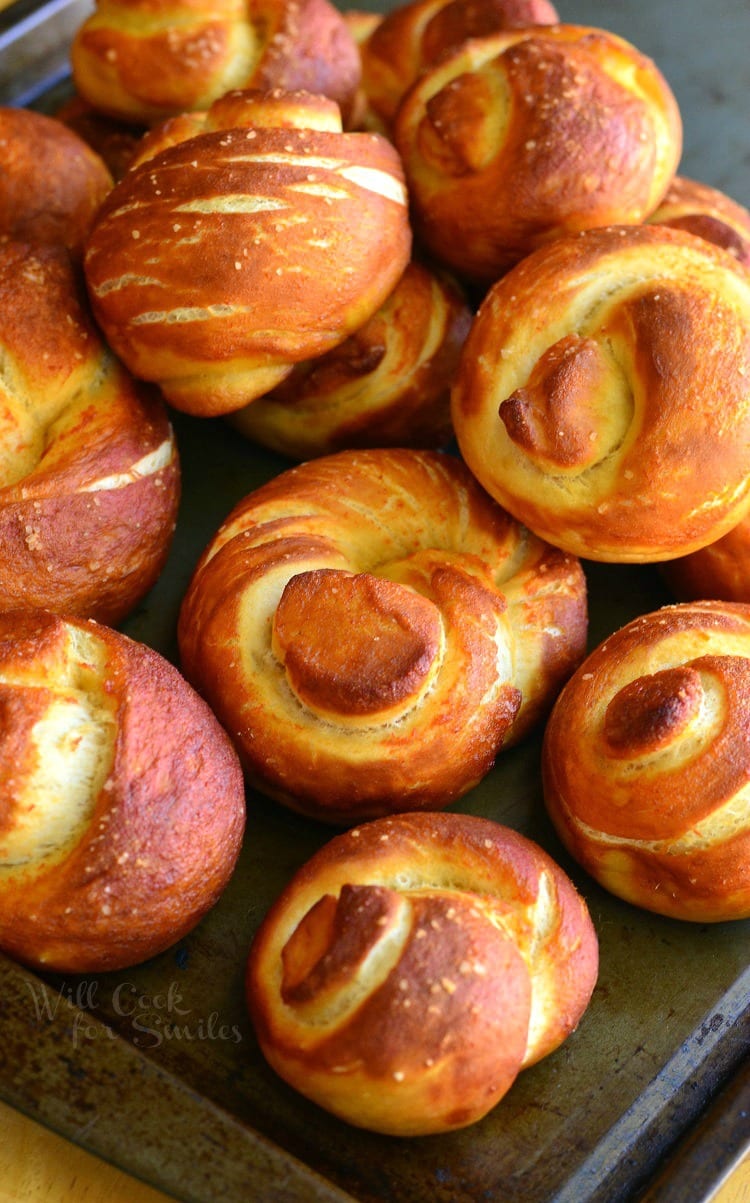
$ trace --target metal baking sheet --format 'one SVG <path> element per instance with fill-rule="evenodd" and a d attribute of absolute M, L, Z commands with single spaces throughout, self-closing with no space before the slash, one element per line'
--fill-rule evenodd
<path fill-rule="evenodd" d="M 593 1000 L 579 1028 L 557 1052 L 523 1075 L 487 1119 L 462 1132 L 407 1141 L 350 1129 L 291 1091 L 264 1065 L 244 1010 L 243 977 L 247 948 L 266 909 L 293 871 L 330 836 L 331 831 L 249 793 L 247 837 L 237 873 L 215 910 L 182 943 L 139 968 L 95 977 L 63 978 L 32 973 L 0 955 L 0 1098 L 176 1198 L 195 1203 L 350 1201 L 416 1203 L 612 1203 L 646 1197 L 651 1182 L 662 1183 L 651 1197 L 703 1200 L 749 1146 L 747 1066 L 750 1055 L 750 923 L 690 925 L 650 915 L 609 896 L 581 873 L 562 850 L 546 818 L 542 802 L 538 735 L 503 755 L 488 778 L 454 808 L 506 822 L 539 841 L 566 868 L 587 900 L 601 940 L 601 972 Z M 744 204 L 750 203 L 750 143 L 746 122 L 750 12 L 746 0 L 684 0 L 678 15 L 668 2 L 561 2 L 561 18 L 615 30 L 656 59 L 678 96 L 686 127 L 683 171 L 722 188 Z M 179 604 L 197 557 L 236 500 L 289 463 L 243 441 L 226 423 L 174 416 L 183 464 L 183 500 L 175 541 L 164 576 L 122 629 L 176 661 L 175 625 Z M 592 646 L 631 617 L 671 600 L 655 568 L 588 565 Z M 37 61 L 18 64 L 12 35 L 16 5 L 7 12 L 0 52 L 0 80 L 14 79 L 15 96 L 43 96 L 45 73 Z"/>

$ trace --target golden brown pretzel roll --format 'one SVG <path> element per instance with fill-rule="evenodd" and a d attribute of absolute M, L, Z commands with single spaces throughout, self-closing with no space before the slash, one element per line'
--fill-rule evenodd
<path fill-rule="evenodd" d="M 630 562 L 667 560 L 715 541 L 740 521 L 750 502 L 750 276 L 725 252 L 686 233 L 655 226 L 598 229 L 561 239 L 529 256 L 491 289 L 477 316 L 464 349 L 453 399 L 453 423 L 464 458 L 486 489 L 517 518 L 547 540 L 587 559 Z"/>
<path fill-rule="evenodd" d="M 0 107 L 0 235 L 45 244 L 61 244 L 76 258 L 80 257 L 84 242 L 100 204 L 112 187 L 112 177 L 102 158 L 76 133 L 60 121 L 39 112 L 20 108 Z"/>
<path fill-rule="evenodd" d="M 0 347 L 4 364 L 0 402 L 0 610 L 34 605 L 116 623 L 131 610 L 158 578 L 171 544 L 179 497 L 179 463 L 173 433 L 160 398 L 145 386 L 137 385 L 103 344 L 89 316 L 82 291 L 64 249 L 0 242 Z"/>
<path fill-rule="evenodd" d="M 362 71 L 360 71 L 360 81 L 353 106 L 346 126 L 351 129 L 367 129 L 383 133 L 387 133 L 385 124 L 375 112 L 370 103 L 362 81 Z M 356 44 L 360 57 L 360 68 L 362 65 L 362 51 L 363 45 L 383 18 L 383 14 L 356 9 L 345 9 L 342 14 L 345 22 Z"/>
<path fill-rule="evenodd" d="M 634 904 L 676 918 L 708 922 L 750 917 L 750 758 L 747 735 L 750 712 L 750 606 L 708 601 L 665 607 L 633 621 L 601 644 L 584 662 L 561 693 L 546 728 L 543 756 L 545 798 L 554 824 L 570 852 L 608 890 Z"/>
<path fill-rule="evenodd" d="M 335 102 L 324 96 L 303 92 L 287 92 L 277 89 L 272 91 L 240 90 L 229 92 L 218 99 L 205 111 L 195 111 L 179 114 L 156 124 L 143 134 L 129 164 L 132 169 L 155 157 L 161 152 L 202 134 L 223 130 L 239 128 L 257 131 L 257 127 L 281 129 L 324 130 L 336 133 L 342 133 L 341 112 Z"/>
<path fill-rule="evenodd" d="M 275 451 L 300 460 L 346 448 L 388 446 L 443 447 L 451 440 L 450 387 L 457 369 L 460 353 L 472 321 L 472 312 L 465 297 L 451 279 L 412 260 L 390 296 L 371 319 L 343 343 L 321 358 L 298 365 L 281 385 L 231 416 L 232 424 L 245 435 Z"/>
<path fill-rule="evenodd" d="M 488 284 L 537 246 L 567 232 L 609 224 L 639 222 L 656 209 L 673 177 L 681 154 L 682 125 L 675 97 L 653 61 L 612 33 L 580 26 L 556 25 L 504 32 L 471 40 L 424 73 L 400 105 L 394 125 L 394 138 L 402 156 L 411 199 L 415 232 L 436 259 L 468 278 Z"/>
<path fill-rule="evenodd" d="M 101 157 L 115 181 L 119 180 L 127 169 L 145 132 L 145 127 L 141 124 L 114 119 L 103 114 L 74 91 L 55 112 L 55 117 L 74 132 Z"/>
<path fill-rule="evenodd" d="M 339 10 L 327 0 L 202 0 L 99 0 L 95 10 L 78 29 L 71 48 L 73 78 L 78 92 L 96 108 L 116 118 L 148 124 L 185 111 L 206 109 L 216 98 L 236 88 L 307 90 L 331 96 L 347 116 L 355 98 L 361 74 L 358 48 Z"/>
<path fill-rule="evenodd" d="M 90 620 L 56 616 L 41 610 L 0 613 L 0 761 L 3 789 L 0 804 L 0 947 L 29 964 L 66 972 L 92 972 L 132 965 L 165 949 L 192 928 L 219 897 L 235 865 L 244 827 L 243 781 L 236 755 L 214 716 L 174 668 L 156 652 Z"/>
<path fill-rule="evenodd" d="M 378 449 L 325 456 L 284 472 L 240 502 L 207 548 L 196 569 L 181 610 L 178 631 L 183 667 L 231 734 L 255 786 L 293 808 L 336 824 L 403 810 L 437 809 L 466 792 L 489 770 L 501 746 L 521 736 L 540 717 L 583 654 L 586 634 L 585 582 L 579 562 L 556 552 L 517 525 L 482 492 L 459 459 L 436 452 Z"/>
<path fill-rule="evenodd" d="M 377 820 L 333 839 L 299 870 L 265 918 L 253 943 L 246 973 L 248 1002 L 262 1051 L 274 1069 L 297 1090 L 354 1125 L 402 1137 L 462 1128 L 482 1118 L 504 1095 L 520 1071 L 557 1048 L 581 1020 L 595 984 L 598 967 L 597 940 L 586 906 L 562 870 L 532 841 L 489 820 L 466 815 L 440 813 L 403 815 Z"/>
<path fill-rule="evenodd" d="M 456 49 L 469 39 L 515 28 L 557 23 L 557 11 L 548 0 L 412 0 L 392 9 L 362 41 L 360 49 L 362 64 L 362 87 L 373 110 L 387 123 L 391 123 L 404 95 L 423 70 L 434 65 L 450 51 Z"/>
<path fill-rule="evenodd" d="M 750 211 L 720 191 L 704 183 L 683 177 L 675 177 L 660 205 L 649 218 L 650 222 L 688 231 L 725 249 L 746 267 L 750 267 Z"/>
<path fill-rule="evenodd" d="M 750 516 L 746 516 L 740 523 L 720 539 L 704 548 L 660 565 L 660 571 L 676 598 L 685 601 L 705 599 L 716 599 L 734 602 L 750 603 Z"/>
<path fill-rule="evenodd" d="M 331 129 L 331 105 L 313 97 L 289 96 L 288 103 L 295 115 L 295 127 L 283 126 L 278 95 L 232 93 L 209 112 L 210 130 L 178 142 L 132 167 L 105 202 L 88 244 L 84 266 L 95 313 L 111 345 L 135 375 L 157 382 L 173 406 L 203 416 L 232 412 L 281 382 L 297 362 L 326 353 L 369 319 L 395 286 L 410 259 L 411 237 L 401 165 L 393 146 L 380 136 Z M 272 109 L 273 126 L 247 128 L 254 115 L 266 115 Z M 299 128 L 302 112 L 309 113 L 310 128 Z"/>

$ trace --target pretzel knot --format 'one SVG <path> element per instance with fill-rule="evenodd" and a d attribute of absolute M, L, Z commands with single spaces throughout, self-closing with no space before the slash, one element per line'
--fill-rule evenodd
<path fill-rule="evenodd" d="M 579 862 L 611 892 L 639 906 L 674 917 L 704 922 L 750 917 L 750 822 L 747 799 L 750 786 L 750 749 L 747 736 L 750 701 L 750 606 L 710 601 L 666 607 L 633 621 L 596 649 L 571 678 L 554 707 L 545 734 L 543 760 L 546 803 L 562 839 Z"/>
<path fill-rule="evenodd" d="M 522 736 L 543 714 L 583 653 L 586 628 L 585 584 L 579 561 L 553 550 L 517 524 L 485 495 L 458 459 L 440 453 L 380 449 L 327 456 L 282 473 L 240 503 L 211 542 L 196 570 L 180 614 L 179 637 L 184 671 L 206 697 L 232 735 L 256 786 L 296 808 L 339 823 L 401 810 L 442 807 L 467 791 L 488 771 L 501 747 Z"/>
<path fill-rule="evenodd" d="M 65 972 L 96 972 L 135 964 L 162 951 L 186 934 L 218 899 L 236 864 L 244 827 L 244 787 L 239 763 L 227 737 L 205 704 L 167 661 L 149 648 L 94 622 L 29 609 L 0 614 L 0 772 L 4 784 L 0 805 L 0 947 L 28 963 Z"/>
<path fill-rule="evenodd" d="M 485 1115 L 509 1089 L 520 1070 L 556 1049 L 580 1021 L 596 981 L 598 962 L 596 935 L 585 905 L 562 870 L 532 841 L 489 820 L 466 815 L 441 813 L 404 815 L 374 821 L 330 840 L 295 876 L 265 918 L 252 945 L 247 972 L 248 1003 L 262 1049 L 271 1066 L 296 1089 L 354 1125 L 396 1135 L 412 1136 L 464 1127 Z"/>

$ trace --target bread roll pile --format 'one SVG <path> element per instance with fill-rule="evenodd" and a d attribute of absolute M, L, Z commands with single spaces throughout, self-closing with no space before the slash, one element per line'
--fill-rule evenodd
<path fill-rule="evenodd" d="M 539 768 L 548 807 L 562 841 L 587 872 L 628 903 L 700 923 L 750 915 L 745 693 L 747 607 L 715 600 L 748 587 L 738 551 L 750 509 L 750 214 L 710 185 L 677 176 L 684 136 L 677 101 L 655 62 L 614 32 L 561 22 L 546 0 L 412 0 L 380 19 L 313 0 L 247 5 L 122 0 L 97 6 L 71 49 L 77 96 L 53 126 L 72 189 L 37 189 L 36 154 L 20 155 L 16 130 L 0 147 L 0 184 L 3 386 L 0 422 L 0 701 L 8 715 L 0 746 L 11 784 L 3 803 L 0 944 L 25 961 L 79 972 L 124 965 L 167 947 L 215 904 L 238 861 L 245 785 L 306 816 L 352 830 L 327 837 L 264 918 L 249 957 L 248 1004 L 263 1053 L 289 1084 L 352 1124 L 403 1137 L 475 1123 L 501 1099 L 521 1069 L 556 1049 L 582 1019 L 597 977 L 596 935 L 584 899 L 547 852 L 491 820 L 443 812 L 487 776 L 498 756 L 547 722 Z M 237 502 L 192 569 L 175 627 L 180 671 L 116 630 L 163 571 L 178 511 L 179 466 L 169 407 L 298 461 Z M 657 565 L 677 589 L 715 589 L 714 599 L 645 615 L 586 656 L 586 560 Z M 26 220 L 17 197 L 38 195 L 41 212 Z M 35 146 L 55 137 L 38 123 Z"/>
<path fill-rule="evenodd" d="M 341 342 L 372 316 L 395 286 L 410 260 L 411 238 L 401 166 L 395 149 L 382 136 L 331 129 L 331 104 L 295 97 L 293 125 L 262 95 L 233 93 L 216 101 L 206 120 L 206 131 L 192 134 L 136 163 L 109 194 L 87 245 L 84 268 L 95 314 L 110 343 L 133 373 L 157 383 L 173 406 L 201 416 L 233 412 L 283 381 L 296 363 L 322 354 Z"/>
<path fill-rule="evenodd" d="M 258 0 L 250 5 L 238 0 L 157 3 L 153 0 L 106 0 L 85 20 L 74 38 L 71 54 L 73 77 L 78 93 L 95 108 L 117 118 L 147 124 L 183 112 L 208 108 L 212 102 L 235 88 L 305 90 L 330 96 L 347 115 L 355 100 L 361 72 L 358 49 L 342 14 L 327 0 Z"/>
<path fill-rule="evenodd" d="M 431 269 L 412 258 L 395 287 L 371 319 L 340 344 L 322 356 L 297 364 L 283 383 L 230 416 L 232 424 L 254 442 L 298 461 L 357 446 L 440 448 L 449 444 L 452 434 L 450 391 L 473 314 L 464 294 L 445 272 Z"/>

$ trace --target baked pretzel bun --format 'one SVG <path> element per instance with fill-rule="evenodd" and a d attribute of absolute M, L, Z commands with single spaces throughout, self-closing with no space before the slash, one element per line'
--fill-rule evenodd
<path fill-rule="evenodd" d="M 750 606 L 708 601 L 662 608 L 633 621 L 596 648 L 563 689 L 546 727 L 543 751 L 544 790 L 550 816 L 568 850 L 607 890 L 636 905 L 667 916 L 704 923 L 750 917 L 750 818 L 747 801 L 750 778 L 750 754 L 747 737 L 750 690 Z"/>
<path fill-rule="evenodd" d="M 27 610 L 0 614 L 0 759 L 3 787 L 0 809 L 0 947 L 30 965 L 63 972 L 97 972 L 131 965 L 157 954 L 187 933 L 212 906 L 228 881 L 238 855 L 244 824 L 243 778 L 232 745 L 206 706 L 170 664 L 150 649 L 92 621 Z"/>
<path fill-rule="evenodd" d="M 115 625 L 135 606 L 159 577 L 172 541 L 179 499 L 180 475 L 175 439 L 161 398 L 145 386 L 138 385 L 103 344 L 89 316 L 82 287 L 63 248 L 0 241 L 0 345 L 4 366 L 0 399 L 0 611 L 32 605 L 87 616 Z"/>
<path fill-rule="evenodd" d="M 310 97 L 231 93 L 209 111 L 209 130 L 178 142 L 135 164 L 108 196 L 89 240 L 84 265 L 95 314 L 112 347 L 135 375 L 157 383 L 174 407 L 206 417 L 236 410 L 281 382 L 298 362 L 323 354 L 366 323 L 393 290 L 411 258 L 411 235 L 401 165 L 393 145 L 377 134 L 344 133 L 332 127 L 333 103 Z M 274 121 L 270 126 L 251 124 L 256 119 Z M 295 113 L 292 126 L 284 110 Z"/>
<path fill-rule="evenodd" d="M 348 117 L 359 85 L 361 70 L 358 48 L 339 10 L 326 0 L 198 0 L 102 0 L 76 32 L 71 49 L 72 76 L 78 93 L 100 111 L 125 121 L 150 124 L 185 111 L 205 109 L 223 94 L 238 88 L 306 90 L 330 96 Z"/>
<path fill-rule="evenodd" d="M 597 229 L 561 239 L 529 256 L 488 292 L 465 345 L 453 397 L 453 423 L 463 456 L 484 487 L 517 518 L 550 542 L 588 559 L 627 562 L 667 560 L 714 542 L 741 520 L 750 502 L 750 276 L 728 253 L 686 233 L 656 226 Z"/>
<path fill-rule="evenodd" d="M 102 113 L 74 91 L 55 112 L 55 118 L 70 129 L 98 154 L 107 167 L 114 181 L 118 181 L 128 168 L 146 130 L 144 126 L 138 123 L 117 120 Z"/>
<path fill-rule="evenodd" d="M 59 120 L 32 110 L 0 106 L 0 235 L 16 239 L 64 246 L 76 260 L 82 253 L 83 245 L 101 203 L 112 187 L 113 179 L 104 161 L 86 142 Z"/>
<path fill-rule="evenodd" d="M 387 125 L 391 124 L 406 92 L 424 70 L 434 65 L 450 51 L 455 50 L 469 39 L 486 36 L 497 32 L 529 26 L 558 23 L 557 11 L 548 0 L 450 0 L 413 0 L 391 9 L 361 41 L 362 87 L 372 109 Z"/>
<path fill-rule="evenodd" d="M 674 179 L 661 203 L 649 219 L 650 222 L 688 231 L 725 249 L 746 267 L 750 267 L 750 211 L 722 192 L 702 182 L 678 176 Z"/>
<path fill-rule="evenodd" d="M 386 125 L 375 112 L 371 105 L 363 84 L 361 69 L 360 80 L 352 110 L 346 126 L 351 129 L 367 129 L 388 135 Z M 384 18 L 383 14 L 357 9 L 345 9 L 342 13 L 345 22 L 356 44 L 360 58 L 360 68 L 362 65 L 362 48 L 376 27 Z"/>
<path fill-rule="evenodd" d="M 578 1024 L 590 999 L 598 971 L 597 939 L 585 905 L 562 870 L 536 844 L 498 823 L 468 815 L 422 813 L 377 820 L 334 838 L 302 867 L 267 914 L 252 945 L 247 972 L 247 999 L 261 1049 L 274 1070 L 297 1090 L 351 1124 L 397 1136 L 424 1135 L 464 1127 L 482 1118 L 505 1094 L 520 1071 L 556 1049 Z"/>
<path fill-rule="evenodd" d="M 750 603 L 750 516 L 746 516 L 738 525 L 717 541 L 688 555 L 669 561 L 659 566 L 661 574 L 676 598 L 683 601 L 714 599 L 735 602 Z"/>
<path fill-rule="evenodd" d="M 203 694 L 233 738 L 254 786 L 292 808 L 332 823 L 345 824 L 401 810 L 438 809 L 465 793 L 487 773 L 501 747 L 521 737 L 545 712 L 584 651 L 586 634 L 585 582 L 579 561 L 554 551 L 519 526 L 484 494 L 458 459 L 438 452 L 379 449 L 330 455 L 285 471 L 240 502 L 202 555 L 183 603 L 177 628 L 184 672 Z"/>
<path fill-rule="evenodd" d="M 278 453 L 300 460 L 347 448 L 398 446 L 429 448 L 443 447 L 451 440 L 450 389 L 472 318 L 472 309 L 453 279 L 412 260 L 390 296 L 370 320 L 343 343 L 320 358 L 297 365 L 287 379 L 274 390 L 231 415 L 232 424 L 246 436 Z"/>
<path fill-rule="evenodd" d="M 512 30 L 468 41 L 423 73 L 399 106 L 393 129 L 407 178 L 415 233 L 435 258 L 464 277 L 484 284 L 491 283 L 522 257 L 555 237 L 586 228 L 642 221 L 657 207 L 674 176 L 682 149 L 682 124 L 676 100 L 656 65 L 634 47 L 612 33 L 580 26 L 558 25 Z"/>

